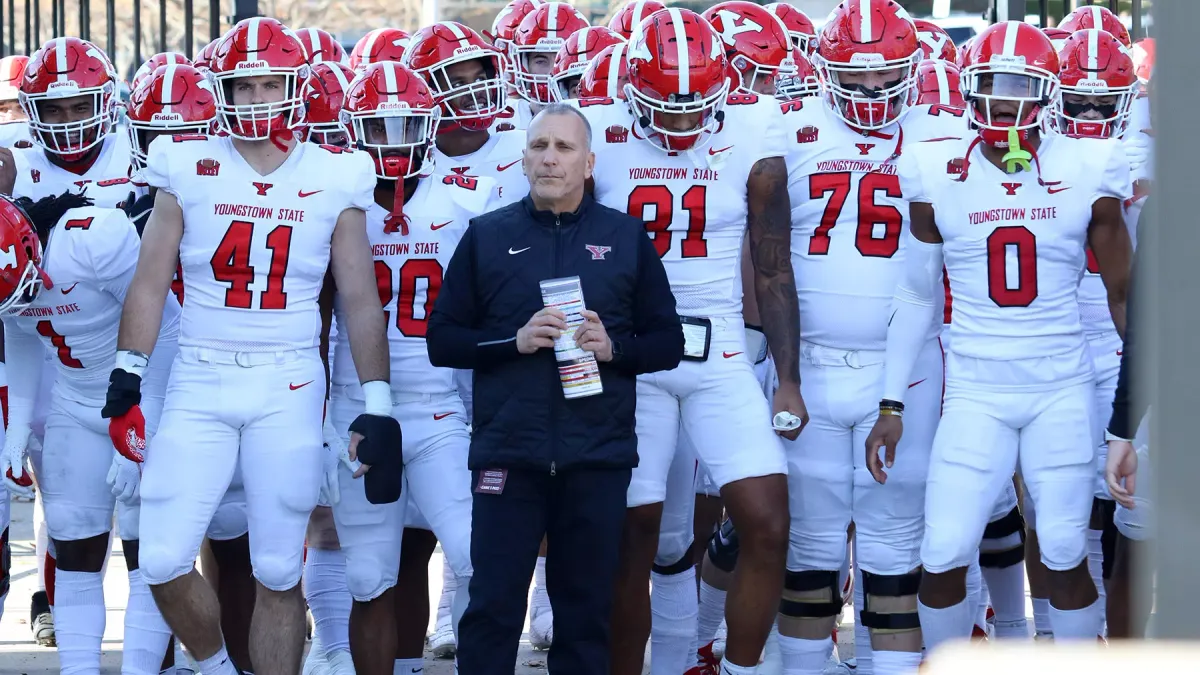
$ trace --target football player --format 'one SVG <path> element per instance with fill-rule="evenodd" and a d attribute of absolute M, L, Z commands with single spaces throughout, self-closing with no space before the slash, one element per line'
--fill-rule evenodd
<path fill-rule="evenodd" d="M 319 145 L 329 145 L 342 148 L 350 146 L 346 129 L 341 125 L 340 116 L 346 90 L 356 74 L 351 68 L 337 61 L 325 61 L 311 66 L 310 73 L 301 90 L 301 95 L 305 103 L 306 113 L 305 117 L 307 138 L 309 142 Z"/>
<path fill-rule="evenodd" d="M 628 79 L 627 64 L 625 57 L 627 43 L 620 43 L 604 48 L 591 58 L 581 77 L 579 87 L 579 98 L 596 98 L 616 100 L 624 100 L 624 86 Z"/>
<path fill-rule="evenodd" d="M 1115 38 L 1127 49 L 1132 48 L 1132 42 L 1128 30 L 1117 15 L 1107 8 L 1097 4 L 1088 4 L 1077 8 L 1060 21 L 1058 29 L 1073 33 L 1077 31 L 1089 29 L 1097 29 L 1105 31 Z M 1060 52 L 1062 47 L 1056 45 Z"/>
<path fill-rule="evenodd" d="M 184 55 L 176 52 L 161 52 L 153 55 L 142 64 L 137 70 L 129 83 L 130 93 L 138 88 L 142 81 L 155 71 L 158 67 L 169 64 L 182 65 L 192 65 L 192 61 Z"/>
<path fill-rule="evenodd" d="M 568 36 L 589 25 L 583 14 L 566 2 L 549 2 L 532 9 L 521 21 L 508 44 L 507 67 L 512 74 L 514 87 L 519 98 L 513 105 L 513 115 L 510 120 L 516 129 L 525 129 L 534 116 L 544 107 L 555 100 L 551 92 L 551 75 L 556 55 Z"/>
<path fill-rule="evenodd" d="M 350 68 L 356 71 L 360 71 L 372 63 L 389 60 L 399 62 L 402 58 L 405 50 L 409 43 L 409 34 L 401 29 L 388 27 L 372 30 L 361 38 L 356 44 L 352 51 L 348 61 Z"/>
<path fill-rule="evenodd" d="M 31 144 L 26 116 L 20 106 L 18 93 L 29 57 L 22 55 L 14 55 L 0 59 L 0 147 L 12 148 L 18 143 L 25 145 Z"/>
<path fill-rule="evenodd" d="M 603 140 L 594 144 L 599 170 L 593 179 L 597 201 L 643 218 L 667 269 L 687 334 L 686 363 L 672 371 L 638 379 L 638 429 L 640 463 L 631 479 L 622 563 L 614 603 L 613 671 L 640 674 L 649 624 L 646 588 L 655 557 L 667 476 L 683 431 L 713 478 L 740 532 L 741 554 L 729 605 L 730 636 L 722 673 L 754 673 L 780 595 L 785 536 L 786 462 L 779 439 L 771 428 L 772 413 L 752 370 L 741 313 L 741 251 L 748 226 L 763 328 L 777 361 L 780 383 L 773 405 L 783 434 L 795 437 L 807 416 L 798 387 L 798 318 L 789 251 L 786 177 L 780 112 L 775 100 L 730 91 L 729 64 L 720 38 L 700 15 L 685 9 L 669 8 L 646 19 L 627 48 L 629 81 L 625 86 L 626 101 L 579 101 L 593 128 L 605 130 Z"/>
<path fill-rule="evenodd" d="M 318 28 L 302 28 L 294 31 L 304 49 L 307 60 L 310 66 L 314 66 L 320 63 L 334 63 L 348 65 L 348 57 L 343 47 L 330 33 Z"/>
<path fill-rule="evenodd" d="M 911 231 L 906 250 L 906 270 L 897 289 L 887 336 L 887 362 L 881 413 L 867 441 L 868 470 L 881 483 L 904 456 L 897 449 L 913 367 L 943 291 L 940 275 L 944 264 L 955 298 L 943 413 L 930 462 L 921 557 L 920 623 L 927 649 L 970 635 L 972 624 L 963 575 L 976 551 L 990 512 L 1019 463 L 1028 497 L 1037 508 L 1040 555 L 1051 575 L 1050 620 L 1057 639 L 1095 640 L 1101 627 L 1096 589 L 1087 570 L 1087 529 L 1095 479 L 1093 429 L 1095 377 L 1081 322 L 1077 289 L 1088 243 L 1098 263 L 1114 325 L 1122 329 L 1130 246 L 1120 206 L 1130 187 L 1128 162 L 1118 141 L 1040 134 L 1057 93 L 1059 59 L 1048 37 L 1034 26 L 1012 21 L 989 26 L 972 45 L 962 74 L 972 131 L 957 137 L 909 146 L 899 161 L 903 194 L 910 203 Z"/>
<path fill-rule="evenodd" d="M 105 412 L 120 453 L 144 463 L 141 569 L 165 618 L 207 675 L 236 674 L 222 640 L 216 596 L 192 566 L 206 529 L 239 466 L 245 488 L 253 573 L 258 583 L 249 651 L 257 673 L 294 673 L 299 670 L 305 630 L 300 580 L 305 526 L 332 469 L 322 446 L 322 418 L 324 369 L 317 351 L 321 323 L 316 299 L 329 268 L 347 307 L 346 322 L 366 401 L 366 412 L 354 421 L 349 456 L 360 458 L 368 492 L 380 502 L 396 501 L 400 491 L 399 428 L 391 415 L 386 343 L 364 225 L 364 212 L 371 205 L 372 165 L 366 154 L 295 141 L 295 131 L 304 119 L 299 90 L 308 68 L 299 42 L 275 19 L 253 18 L 239 22 L 217 47 L 212 66 L 219 122 L 227 137 L 175 136 L 155 139 L 142 174 L 158 190 L 135 276 L 127 294 Z M 139 401 L 141 381 L 177 261 L 182 265 L 186 301 L 180 327 L 180 354 L 173 367 L 159 432 L 145 457 Z"/>
<path fill-rule="evenodd" d="M 731 0 L 714 5 L 703 14 L 723 42 L 728 60 L 740 78 L 735 87 L 736 91 L 760 94 L 764 96 L 774 96 L 780 79 L 791 74 L 796 67 L 792 59 L 791 38 L 781 20 L 762 6 L 743 0 Z"/>
<path fill-rule="evenodd" d="M 937 59 L 953 63 L 957 61 L 958 49 L 950 35 L 942 28 L 931 21 L 920 19 L 914 19 L 914 25 L 918 32 L 919 45 L 924 59 Z"/>
<path fill-rule="evenodd" d="M 466 465 L 469 434 L 464 406 L 456 391 L 454 370 L 431 367 L 424 339 L 428 316 L 441 284 L 442 272 L 471 218 L 486 212 L 496 184 L 485 177 L 462 180 L 433 175 L 429 169 L 441 105 L 422 77 L 397 63 L 378 63 L 367 68 L 351 85 L 343 112 L 356 147 L 366 150 L 375 163 L 375 202 L 367 212 L 367 230 L 374 254 L 377 281 L 388 322 L 395 417 L 405 426 L 405 499 L 393 504 L 373 505 L 349 469 L 339 470 L 341 500 L 333 507 L 340 542 L 347 559 L 347 579 L 356 604 L 351 616 L 352 651 L 357 672 L 390 673 L 396 653 L 396 602 L 408 602 L 393 591 L 400 565 L 401 535 L 405 526 L 434 531 L 455 574 L 454 625 L 466 607 L 470 575 L 470 497 Z M 348 426 L 363 409 L 362 396 L 343 332 L 334 343 L 329 422 L 344 443 L 349 435 Z M 393 665 L 421 668 L 422 655 L 420 651 Z M 344 303 L 334 304 L 339 326 L 346 324 Z"/>
<path fill-rule="evenodd" d="M 605 26 L 587 26 L 570 35 L 556 54 L 550 76 L 550 95 L 556 102 L 579 98 L 579 84 L 584 71 L 595 55 L 605 48 L 626 41 L 618 34 Z"/>

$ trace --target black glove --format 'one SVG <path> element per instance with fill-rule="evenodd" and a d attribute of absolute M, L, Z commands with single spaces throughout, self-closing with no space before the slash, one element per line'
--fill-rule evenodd
<path fill-rule="evenodd" d="M 349 427 L 349 431 L 364 436 L 357 445 L 356 459 L 371 467 L 363 477 L 366 497 L 371 504 L 388 504 L 396 502 L 401 497 L 403 472 L 402 431 L 398 422 L 394 417 L 368 414 L 358 415 Z"/>
<path fill-rule="evenodd" d="M 128 199 L 124 203 L 123 209 L 135 227 L 140 237 L 147 223 L 154 204 L 154 197 L 150 194 L 146 194 L 135 200 L 135 194 L 131 192 Z"/>
<path fill-rule="evenodd" d="M 110 375 L 110 382 L 106 397 L 106 403 L 101 412 L 102 418 L 108 419 L 124 415 L 135 406 L 140 404 L 141 397 L 140 393 L 141 377 L 122 369 L 116 368 Z"/>

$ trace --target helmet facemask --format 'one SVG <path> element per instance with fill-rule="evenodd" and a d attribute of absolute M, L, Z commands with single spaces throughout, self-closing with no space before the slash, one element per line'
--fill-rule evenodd
<path fill-rule="evenodd" d="M 433 169 L 432 153 L 434 132 L 439 122 L 439 110 L 399 108 L 377 110 L 364 114 L 350 114 L 343 111 L 343 117 L 349 117 L 352 140 L 358 148 L 366 151 L 373 159 L 378 179 L 398 180 L 431 174 Z"/>
<path fill-rule="evenodd" d="M 299 68 L 273 68 L 265 64 L 260 67 L 243 68 L 238 63 L 239 69 L 229 72 L 215 73 L 218 121 L 221 127 L 232 137 L 244 140 L 266 140 L 279 133 L 294 130 L 304 123 L 304 104 L 299 92 L 301 83 L 307 76 L 307 66 Z M 271 101 L 237 103 L 240 98 L 278 98 Z"/>
<path fill-rule="evenodd" d="M 554 102 L 550 90 L 550 80 L 555 57 L 564 42 L 561 38 L 540 38 L 535 45 L 524 46 L 514 43 L 510 45 L 513 76 L 514 83 L 520 96 L 533 104 L 546 105 Z"/>
<path fill-rule="evenodd" d="M 1038 67 L 1026 65 L 1022 57 L 1007 57 L 1021 59 L 1021 63 L 1005 64 L 1003 56 L 993 56 L 990 62 L 970 65 L 963 70 L 962 79 L 966 102 L 970 108 L 971 124 L 978 129 L 983 142 L 996 147 L 1009 148 L 1010 130 L 1016 131 L 1020 140 L 1027 140 L 1041 125 L 1057 94 L 1057 79 L 1055 75 Z"/>
<path fill-rule="evenodd" d="M 444 123 L 442 131 L 459 128 L 471 131 L 486 131 L 506 106 L 505 86 L 501 71 L 501 58 L 496 54 L 468 53 L 418 72 L 428 85 L 440 107 L 440 121 Z M 478 72 L 473 72 L 472 64 L 479 64 Z"/>
<path fill-rule="evenodd" d="M 113 94 L 114 88 L 112 81 L 100 87 L 81 89 L 68 82 L 68 86 L 56 87 L 44 94 L 32 94 L 19 93 L 18 99 L 23 110 L 28 118 L 31 137 L 47 152 L 59 156 L 66 162 L 80 161 L 93 148 L 100 144 L 113 129 L 117 115 Z M 70 121 L 60 119 L 77 115 L 83 118 Z"/>
<path fill-rule="evenodd" d="M 699 147 L 716 132 L 724 118 L 723 110 L 730 86 L 728 78 L 722 78 L 718 86 L 706 93 L 698 92 L 686 95 L 671 93 L 662 98 L 654 97 L 640 91 L 630 83 L 625 84 L 626 99 L 634 115 L 646 132 L 646 138 L 659 148 L 669 152 L 685 151 Z M 687 129 L 681 129 L 675 124 L 669 124 L 671 116 L 696 116 L 695 124 Z"/>
<path fill-rule="evenodd" d="M 1121 136 L 1128 127 L 1135 95 L 1133 86 L 1118 88 L 1111 87 L 1102 80 L 1082 80 L 1070 86 L 1061 85 L 1055 112 L 1060 132 L 1066 135 L 1080 137 L 1108 138 Z"/>
<path fill-rule="evenodd" d="M 821 72 L 827 98 L 837 116 L 854 128 L 862 130 L 875 130 L 883 128 L 895 122 L 907 107 L 911 94 L 916 68 L 921 52 L 919 50 L 905 58 L 886 60 L 882 55 L 870 53 L 854 53 L 847 64 L 831 62 L 817 54 L 814 58 L 814 65 Z M 877 73 L 878 84 L 871 86 L 862 83 L 872 73 Z"/>

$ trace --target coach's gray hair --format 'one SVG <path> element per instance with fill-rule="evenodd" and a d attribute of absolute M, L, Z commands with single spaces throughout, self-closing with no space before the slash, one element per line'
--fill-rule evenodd
<path fill-rule="evenodd" d="M 530 126 L 539 118 L 544 116 L 567 115 L 574 115 L 581 121 L 585 129 L 588 148 L 591 149 L 593 135 L 590 123 L 587 118 L 577 107 L 565 102 L 555 102 L 544 108 L 534 119 Z"/>

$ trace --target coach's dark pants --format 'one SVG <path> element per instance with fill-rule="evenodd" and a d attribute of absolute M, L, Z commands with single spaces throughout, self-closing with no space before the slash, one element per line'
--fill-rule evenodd
<path fill-rule="evenodd" d="M 556 472 L 509 469 L 502 493 L 474 491 L 471 556 L 474 572 L 469 585 L 470 602 L 460 622 L 457 659 L 459 675 L 513 675 L 526 611 L 528 592 L 543 534 L 547 539 L 546 582 L 553 613 L 553 641 L 547 660 L 550 675 L 609 675 L 609 620 L 631 469 L 582 469 Z M 478 487 L 481 471 L 473 471 L 473 487 Z"/>

